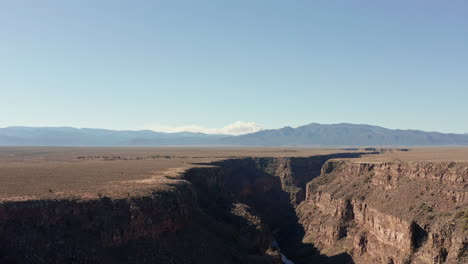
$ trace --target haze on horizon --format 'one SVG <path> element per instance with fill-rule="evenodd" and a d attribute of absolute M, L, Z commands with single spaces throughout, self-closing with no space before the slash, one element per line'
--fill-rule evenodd
<path fill-rule="evenodd" d="M 391 128 L 460 133 L 468 132 L 466 117 L 468 110 L 468 51 L 468 3 L 464 1 L 395 1 L 387 2 L 363 1 L 235 1 L 231 2 L 210 0 L 194 1 L 94 1 L 86 0 L 75 2 L 26 0 L 0 2 L 0 114 L 0 126 L 64 126 L 132 130 L 148 129 L 166 132 L 187 131 L 217 134 L 242 134 L 263 129 L 305 125 L 311 123 L 350 123 L 375 125 Z"/>

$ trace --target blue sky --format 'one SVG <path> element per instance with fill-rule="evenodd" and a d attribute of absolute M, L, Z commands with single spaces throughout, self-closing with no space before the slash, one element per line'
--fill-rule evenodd
<path fill-rule="evenodd" d="M 249 129 L 295 126 L 311 123 L 364 123 L 393 128 L 407 128 L 447 132 L 468 132 L 468 1 L 374 1 L 277 1 L 273 0 L 199 1 L 90 1 L 0 1 L 0 127 L 17 125 L 30 126 L 67 126 L 117 129 L 194 130 L 216 133 L 228 125 Z"/>

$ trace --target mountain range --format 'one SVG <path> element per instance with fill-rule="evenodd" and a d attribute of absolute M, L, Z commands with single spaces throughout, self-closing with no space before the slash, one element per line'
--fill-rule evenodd
<path fill-rule="evenodd" d="M 0 128 L 0 146 L 457 146 L 468 146 L 468 135 L 411 130 L 389 129 L 377 126 L 345 123 L 335 124 L 322 124 L 313 123 L 293 128 L 288 126 L 278 129 L 263 130 L 253 133 L 238 136 L 209 134 L 185 132 L 171 133 L 156 132 L 151 130 L 131 131 L 65 127 L 12 127 Z"/>

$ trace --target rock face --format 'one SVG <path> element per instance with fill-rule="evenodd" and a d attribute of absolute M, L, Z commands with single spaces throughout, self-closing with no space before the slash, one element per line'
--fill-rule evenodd
<path fill-rule="evenodd" d="M 197 191 L 200 206 L 210 215 L 215 215 L 217 219 L 224 219 L 223 215 L 235 204 L 241 204 L 246 205 L 268 225 L 269 230 L 273 232 L 276 239 L 285 254 L 296 263 L 301 263 L 301 259 L 321 262 L 336 258 L 341 259 L 346 256 L 333 256 L 329 257 L 320 255 L 313 245 L 301 243 L 304 235 L 304 229 L 299 223 L 295 208 L 299 203 L 305 199 L 305 191 L 306 183 L 319 176 L 323 165 L 327 160 L 337 157 L 357 157 L 362 153 L 346 153 L 344 154 L 335 154 L 303 158 L 256 158 L 234 159 L 213 163 L 217 167 L 195 168 L 188 171 L 184 177 L 191 182 Z"/>
<path fill-rule="evenodd" d="M 216 263 L 221 259 L 226 263 L 280 263 L 280 253 L 270 250 L 271 236 L 269 230 L 259 217 L 255 216 L 247 206 L 238 203 L 224 213 L 224 218 L 220 220 L 204 212 L 198 205 L 196 195 L 191 184 L 185 181 L 177 181 L 171 190 L 154 192 L 151 196 L 135 197 L 124 199 L 112 199 L 105 197 L 98 200 L 79 201 L 75 200 L 7 202 L 0 205 L 0 263 Z"/>
<path fill-rule="evenodd" d="M 361 162 L 357 159 L 335 159 L 359 157 L 360 153 L 346 153 L 300 158 L 247 158 L 229 159 L 192 168 L 173 178 L 167 188 L 136 196 L 79 200 L 68 199 L 52 200 L 9 201 L 0 203 L 0 263 L 266 263 L 282 263 L 280 253 L 272 243 L 275 239 L 283 253 L 296 264 L 307 263 L 466 263 L 468 242 L 467 235 L 468 224 L 467 195 L 468 165 L 462 163 L 388 162 L 375 163 Z"/>
<path fill-rule="evenodd" d="M 351 161 L 330 161 L 323 166 L 322 175 L 307 185 L 307 199 L 298 207 L 298 214 L 306 232 L 304 241 L 312 243 L 325 253 L 334 254 L 341 251 L 348 252 L 356 263 L 465 263 L 468 244 L 466 202 L 468 174 L 468 165 L 461 163 L 400 162 L 362 163 Z"/>
<path fill-rule="evenodd" d="M 289 193 L 283 190 L 290 182 L 305 187 L 305 183 L 319 175 L 320 168 L 327 158 L 321 156 L 309 158 L 315 166 L 307 179 L 293 180 L 290 164 L 296 162 L 286 158 L 254 158 L 228 160 L 212 164 L 207 167 L 193 168 L 175 178 L 168 189 L 156 190 L 150 194 L 120 198 L 102 197 L 98 199 L 78 200 L 74 199 L 11 201 L 0 203 L 0 263 L 217 263 L 221 260 L 225 263 L 281 263 L 279 251 L 271 248 L 273 229 L 280 229 L 288 223 L 295 223 L 299 228 L 293 205 L 299 201 L 290 199 L 296 192 L 305 193 L 301 188 L 294 186 L 294 192 Z M 268 173 L 271 170 L 282 173 L 281 177 Z"/>
<path fill-rule="evenodd" d="M 181 230 L 191 221 L 195 208 L 193 196 L 193 192 L 188 184 L 179 184 L 176 190 L 158 192 L 146 197 L 134 197 L 126 199 L 114 199 L 104 198 L 97 200 L 39 200 L 19 202 L 5 202 L 0 205 L 0 258 L 2 263 L 91 263 L 106 262 L 125 263 L 126 260 L 133 261 L 149 262 L 151 259 L 165 259 L 163 240 L 170 244 L 176 242 L 173 234 Z M 145 251 L 150 252 L 154 250 L 160 254 L 155 258 L 149 254 L 143 257 Z"/>

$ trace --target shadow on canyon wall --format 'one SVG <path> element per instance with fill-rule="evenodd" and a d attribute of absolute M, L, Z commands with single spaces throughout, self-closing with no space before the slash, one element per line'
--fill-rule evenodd
<path fill-rule="evenodd" d="M 305 187 L 307 182 L 320 175 L 322 166 L 327 160 L 335 158 L 357 158 L 364 153 L 344 153 L 340 154 L 325 155 L 303 158 L 251 158 L 226 160 L 202 165 L 209 165 L 213 167 L 195 168 L 190 170 L 185 174 L 186 179 L 192 183 L 196 191 L 200 207 L 209 215 L 220 221 L 226 221 L 225 217 L 236 203 L 245 204 L 266 223 L 277 241 L 283 253 L 296 264 L 307 263 L 354 263 L 350 255 L 345 252 L 334 256 L 327 256 L 320 254 L 319 250 L 309 243 L 303 243 L 305 231 L 296 214 L 295 206 L 305 199 Z M 299 196 L 290 194 L 293 188 Z M 293 202 L 291 197 L 296 197 L 300 199 Z M 279 171 L 280 175 L 276 175 Z"/>

